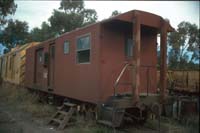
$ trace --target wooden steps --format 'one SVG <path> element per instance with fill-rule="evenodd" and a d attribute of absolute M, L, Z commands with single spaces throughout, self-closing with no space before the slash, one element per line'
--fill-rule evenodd
<path fill-rule="evenodd" d="M 62 121 L 58 119 L 52 119 L 52 121 L 59 123 L 63 122 Z"/>
<path fill-rule="evenodd" d="M 52 125 L 57 126 L 55 127 L 59 130 L 63 130 L 66 126 L 74 124 L 73 123 L 72 118 L 74 114 L 75 114 L 77 109 L 77 105 L 76 104 L 68 103 L 63 103 L 63 105 L 62 106 L 58 108 L 58 110 L 52 117 L 48 123 L 48 125 Z"/>
<path fill-rule="evenodd" d="M 97 123 L 109 126 L 110 127 L 114 126 L 113 125 L 112 122 L 103 120 L 98 120 Z"/>

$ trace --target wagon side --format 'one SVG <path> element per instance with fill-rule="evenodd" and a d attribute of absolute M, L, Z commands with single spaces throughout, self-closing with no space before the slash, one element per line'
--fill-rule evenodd
<path fill-rule="evenodd" d="M 62 35 L 56 38 L 48 40 L 35 47 L 31 48 L 27 50 L 26 65 L 26 86 L 30 88 L 38 89 L 46 92 L 82 101 L 93 103 L 98 103 L 100 96 L 100 71 L 99 60 L 100 48 L 99 41 L 100 37 L 99 24 L 94 24 L 94 25 L 75 30 L 71 32 Z M 89 40 L 88 44 L 84 44 L 86 42 Z"/>

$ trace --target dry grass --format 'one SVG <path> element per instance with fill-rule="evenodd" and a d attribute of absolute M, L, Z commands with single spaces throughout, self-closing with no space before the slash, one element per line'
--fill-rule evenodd
<path fill-rule="evenodd" d="M 183 118 L 180 123 L 181 123 L 181 125 L 185 127 L 186 131 L 186 132 L 191 133 L 191 132 L 194 133 L 199 133 L 199 115 L 191 115 L 191 116 Z"/>
<path fill-rule="evenodd" d="M 10 84 L 4 83 L 0 88 L 0 96 L 1 104 L 3 103 L 4 105 L 14 111 L 19 110 L 17 111 L 28 112 L 32 114 L 32 116 L 37 117 L 45 118 L 43 117 L 49 117 L 56 112 L 56 107 L 48 104 L 44 104 L 39 102 L 39 98 L 38 95 L 35 94 L 28 91 L 27 89 L 20 87 L 15 86 Z M 67 132 L 80 133 L 80 132 L 87 133 L 111 133 L 114 131 L 113 130 L 107 127 L 101 126 L 97 124 L 96 123 L 96 122 L 92 120 L 87 121 L 86 122 L 82 116 L 76 116 L 76 118 L 75 118 L 77 121 L 74 126 L 71 126 L 66 129 Z"/>
<path fill-rule="evenodd" d="M 23 111 L 31 113 L 33 116 L 38 117 L 47 117 L 51 115 L 55 112 L 55 107 L 47 104 L 40 103 L 38 95 L 31 93 L 26 89 L 24 88 L 15 86 L 10 84 L 6 84 L 4 83 L 2 87 L 0 89 L 0 100 L 3 100 L 5 104 L 9 104 L 14 108 L 19 109 Z"/>
<path fill-rule="evenodd" d="M 34 117 L 42 117 L 42 118 L 51 116 L 56 111 L 55 106 L 50 105 L 41 103 L 40 104 L 38 95 L 29 92 L 28 90 L 21 87 L 17 87 L 13 85 L 7 84 L 2 84 L 4 85 L 0 87 L 0 97 L 1 103 L 7 104 L 14 109 L 22 110 L 22 111 L 31 113 Z M 81 116 L 77 116 L 76 121 L 77 119 L 77 121 L 74 126 L 71 126 L 66 129 L 67 132 L 80 133 L 80 132 L 85 133 L 114 133 L 112 132 L 120 133 L 120 131 L 115 131 L 114 129 L 96 124 L 96 122 L 91 120 L 92 121 L 85 121 Z M 173 132 L 172 130 L 175 129 L 179 128 L 181 132 L 190 133 L 190 132 L 194 133 L 198 133 L 199 131 L 199 116 L 195 115 L 197 116 L 192 116 L 186 119 L 186 118 L 179 122 L 172 120 L 161 120 L 162 124 L 161 128 L 168 129 L 172 129 L 171 133 Z M 153 128 L 157 128 L 157 122 L 149 121 L 146 124 L 147 127 Z"/>
<path fill-rule="evenodd" d="M 94 124 L 89 126 L 83 125 L 76 126 L 74 127 L 70 127 L 66 129 L 66 131 L 74 133 L 81 133 L 79 132 L 86 133 L 114 133 L 114 130 L 110 128 L 104 126 L 100 126 L 96 124 L 92 123 Z M 118 131 L 116 131 L 116 133 L 121 133 Z"/>
<path fill-rule="evenodd" d="M 186 117 L 181 120 L 176 120 L 168 118 L 162 118 L 161 121 L 160 126 L 160 130 L 163 131 L 171 133 L 199 133 L 199 116 L 197 115 L 193 115 L 195 116 Z M 145 126 L 150 128 L 153 129 L 157 129 L 158 131 L 158 121 L 156 120 L 148 120 L 145 124 Z"/>

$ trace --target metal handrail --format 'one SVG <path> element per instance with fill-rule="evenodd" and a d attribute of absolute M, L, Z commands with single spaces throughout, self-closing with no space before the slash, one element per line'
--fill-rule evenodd
<path fill-rule="evenodd" d="M 114 84 L 114 96 L 116 96 L 116 90 L 119 83 L 119 81 L 124 73 L 128 66 L 132 66 L 132 64 L 126 63 L 119 75 Z"/>

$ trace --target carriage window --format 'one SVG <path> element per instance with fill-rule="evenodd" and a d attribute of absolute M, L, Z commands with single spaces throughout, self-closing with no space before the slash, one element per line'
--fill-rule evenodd
<path fill-rule="evenodd" d="M 64 54 L 68 54 L 69 52 L 69 41 L 65 41 L 64 44 L 63 48 L 64 50 Z"/>
<path fill-rule="evenodd" d="M 77 39 L 77 63 L 86 63 L 90 62 L 90 36 L 88 35 L 86 36 L 84 36 Z"/>
<path fill-rule="evenodd" d="M 55 46 L 53 45 L 51 45 L 50 50 L 51 48 L 51 52 L 50 55 L 51 53 L 51 58 L 54 58 L 55 56 Z"/>
<path fill-rule="evenodd" d="M 131 39 L 126 39 L 125 46 L 125 56 L 130 57 L 134 56 L 133 55 L 133 40 Z"/>
<path fill-rule="evenodd" d="M 39 56 L 38 54 L 39 58 L 38 56 L 39 59 L 39 62 L 42 62 L 43 55 L 42 51 L 39 51 Z"/>

